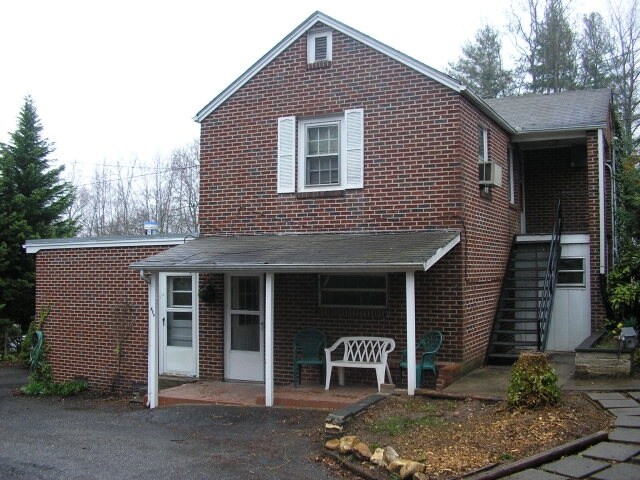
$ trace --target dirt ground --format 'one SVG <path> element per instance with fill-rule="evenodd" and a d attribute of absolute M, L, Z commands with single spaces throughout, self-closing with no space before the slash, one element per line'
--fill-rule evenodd
<path fill-rule="evenodd" d="M 597 431 L 609 428 L 614 419 L 606 412 L 595 405 L 582 393 L 564 393 L 561 405 L 538 410 L 512 410 L 503 402 L 484 402 L 476 400 L 454 400 L 423 397 L 392 396 L 380 402 L 347 425 L 345 434 L 356 435 L 372 447 L 392 446 L 401 456 L 426 463 L 430 478 L 444 479 L 474 471 L 493 464 L 518 460 Z"/>

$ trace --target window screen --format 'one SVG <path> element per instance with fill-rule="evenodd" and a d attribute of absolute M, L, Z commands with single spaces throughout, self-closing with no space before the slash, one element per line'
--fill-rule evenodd
<path fill-rule="evenodd" d="M 321 306 L 346 307 L 369 308 L 382 308 L 387 306 L 387 279 L 386 275 L 319 275 L 319 302 Z"/>

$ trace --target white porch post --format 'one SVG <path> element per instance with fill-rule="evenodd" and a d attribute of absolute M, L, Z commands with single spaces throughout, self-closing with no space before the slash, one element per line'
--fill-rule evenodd
<path fill-rule="evenodd" d="M 267 272 L 265 282 L 265 405 L 269 407 L 274 406 L 274 318 L 274 272 Z"/>
<path fill-rule="evenodd" d="M 147 392 L 147 407 L 154 408 L 158 407 L 158 381 L 159 359 L 159 348 L 158 344 L 159 340 L 158 309 L 157 297 L 158 287 L 158 275 L 154 273 L 150 278 L 148 293 L 148 365 Z"/>
<path fill-rule="evenodd" d="M 416 371 L 415 332 L 415 277 L 414 272 L 406 271 L 406 314 L 407 322 L 406 326 L 407 342 L 407 393 L 412 396 L 415 394 L 416 382 Z"/>

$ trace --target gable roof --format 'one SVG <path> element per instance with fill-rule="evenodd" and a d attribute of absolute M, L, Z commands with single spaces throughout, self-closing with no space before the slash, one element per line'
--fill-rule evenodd
<path fill-rule="evenodd" d="M 596 90 L 584 90 L 568 91 L 543 95 L 537 94 L 487 99 L 486 103 L 496 111 L 513 126 L 517 134 L 535 133 L 564 130 L 586 130 L 604 128 L 608 125 L 611 96 L 611 89 L 598 89 Z"/>
<path fill-rule="evenodd" d="M 464 85 L 451 77 L 407 55 L 320 12 L 316 11 L 268 52 L 260 59 L 198 112 L 194 118 L 195 122 L 201 122 L 237 91 L 248 82 L 287 48 L 302 36 L 314 25 L 319 22 L 356 40 L 376 50 L 422 74 L 461 94 L 508 132 L 513 133 L 511 126 L 495 111 L 488 106 L 485 101 L 475 94 Z"/>

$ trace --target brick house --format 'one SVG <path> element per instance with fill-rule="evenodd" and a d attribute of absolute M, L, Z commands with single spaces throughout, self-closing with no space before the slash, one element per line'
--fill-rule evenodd
<path fill-rule="evenodd" d="M 112 381 L 148 383 L 150 407 L 157 405 L 158 375 L 171 374 L 214 380 L 264 381 L 266 405 L 273 405 L 274 385 L 290 383 L 294 333 L 307 326 L 324 330 L 330 343 L 345 335 L 391 336 L 397 344 L 390 361 L 397 363 L 406 347 L 411 371 L 416 338 L 429 329 L 440 329 L 446 337 L 438 358 L 445 382 L 487 361 L 510 357 L 522 347 L 572 351 L 605 317 L 599 280 L 606 272 L 612 255 L 607 172 L 611 134 L 610 91 L 601 90 L 483 100 L 457 81 L 317 11 L 195 115 L 201 126 L 200 238 L 140 239 L 136 242 L 28 241 L 26 251 L 37 254 L 37 307 L 53 306 L 45 327 L 55 378 L 64 379 L 81 376 L 102 389 Z M 544 275 L 530 287 L 523 265 L 549 265 L 555 245 L 563 246 L 554 265 L 551 286 L 545 286 Z M 131 324 L 125 339 L 115 339 L 112 325 L 114 305 L 128 304 Z M 373 371 L 356 371 L 354 380 L 373 382 Z M 541 303 L 547 304 L 551 322 L 539 323 Z M 562 233 L 553 234 L 562 200 Z M 406 375 L 408 394 L 415 392 L 415 375 Z M 319 372 L 308 369 L 304 379 L 316 379 Z M 544 302 L 538 292 L 546 290 L 552 296 Z M 114 342 L 121 347 L 122 355 L 113 355 Z"/>

